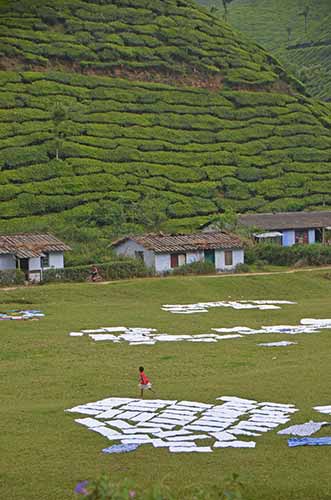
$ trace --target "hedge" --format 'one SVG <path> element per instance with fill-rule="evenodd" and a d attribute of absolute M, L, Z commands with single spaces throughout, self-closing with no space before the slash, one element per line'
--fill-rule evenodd
<path fill-rule="evenodd" d="M 16 270 L 8 270 L 0 271 L 0 286 L 20 285 L 24 284 L 25 280 L 25 275 L 23 271 L 14 269 Z"/>
<path fill-rule="evenodd" d="M 261 243 L 245 251 L 245 262 L 248 264 L 252 264 L 258 261 L 264 261 L 268 264 L 289 266 L 298 265 L 327 265 L 331 264 L 331 246 L 323 245 L 318 243 L 310 245 L 294 245 L 289 247 L 285 247 L 274 244 L 265 244 Z"/>
<path fill-rule="evenodd" d="M 101 264 L 97 264 L 100 276 L 105 280 L 113 280 L 126 279 L 138 277 L 144 277 L 153 275 L 153 271 L 147 268 L 141 260 L 123 260 L 121 261 L 117 261 Z M 87 280 L 91 274 L 91 266 L 79 266 L 75 267 L 68 267 L 61 269 L 50 269 L 43 272 L 43 283 L 58 282 L 83 282 Z"/>

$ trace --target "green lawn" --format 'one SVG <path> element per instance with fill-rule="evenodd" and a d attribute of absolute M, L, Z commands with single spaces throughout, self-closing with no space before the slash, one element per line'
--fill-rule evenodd
<path fill-rule="evenodd" d="M 287 448 L 286 436 L 278 436 L 274 430 L 258 438 L 256 449 L 221 449 L 209 454 L 172 454 L 164 449 L 155 449 L 147 445 L 128 455 L 105 455 L 100 452 L 107 444 L 106 439 L 75 423 L 73 414 L 65 414 L 63 409 L 111 396 L 137 397 L 137 366 L 143 364 L 157 391 L 156 398 L 181 399 L 213 403 L 220 395 L 233 395 L 267 401 L 294 403 L 301 411 L 294 415 L 291 422 L 303 423 L 309 419 L 323 420 L 322 416 L 312 411 L 312 406 L 331 404 L 330 385 L 330 331 L 294 337 L 300 344 L 289 348 L 264 349 L 255 345 L 267 337 L 255 336 L 213 344 L 161 343 L 151 346 L 129 346 L 125 344 L 95 343 L 87 338 L 72 338 L 67 335 L 72 330 L 105 326 L 131 326 L 154 327 L 169 333 L 208 333 L 212 327 L 244 325 L 297 324 L 302 317 L 326 318 L 331 316 L 330 298 L 331 282 L 324 278 L 325 272 L 317 271 L 285 275 L 229 277 L 225 279 L 198 277 L 135 280 L 104 285 L 82 284 L 45 286 L 1 292 L 1 310 L 7 310 L 15 307 L 40 308 L 48 315 L 39 321 L 0 322 L 1 347 L 0 380 L 1 404 L 0 408 L 1 430 L 0 477 L 1 498 L 10 500 L 27 499 L 57 500 L 76 498 L 72 492 L 76 482 L 106 472 L 114 479 L 129 477 L 141 488 L 162 479 L 176 491 L 193 484 L 207 485 L 218 484 L 232 472 L 237 472 L 245 486 L 245 499 L 330 499 L 330 447 Z M 288 299 L 298 301 L 298 305 L 289 305 L 274 311 L 214 309 L 205 314 L 182 316 L 160 311 L 162 303 L 184 303 L 229 299 Z M 285 336 L 270 335 L 267 340 L 289 338 Z M 326 429 L 320 435 L 331 434 Z"/>

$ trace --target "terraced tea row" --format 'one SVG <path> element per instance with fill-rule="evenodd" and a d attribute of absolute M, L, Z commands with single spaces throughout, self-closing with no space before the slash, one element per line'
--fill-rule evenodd
<path fill-rule="evenodd" d="M 251 211 L 289 210 L 320 207 L 331 203 L 331 121 L 328 107 L 301 96 L 295 97 L 284 94 L 230 91 L 215 93 L 200 89 L 178 88 L 167 85 L 61 73 L 1 72 L 0 77 L 0 151 L 0 205 L 1 215 L 0 230 L 23 230 L 61 227 L 63 223 L 111 225 L 109 217 L 102 223 L 103 213 L 119 207 L 136 223 L 143 224 L 143 205 L 149 199 L 157 201 L 158 208 L 168 220 L 168 229 L 187 229 L 197 226 L 212 214 L 230 207 L 242 212 Z M 54 111 L 60 105 L 66 115 L 58 125 L 54 120 Z"/>

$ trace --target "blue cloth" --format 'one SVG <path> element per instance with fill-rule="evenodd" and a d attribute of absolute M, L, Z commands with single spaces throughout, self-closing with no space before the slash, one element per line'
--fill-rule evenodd
<path fill-rule="evenodd" d="M 331 445 L 331 436 L 326 436 L 328 437 L 311 438 L 313 437 L 293 438 L 288 439 L 288 446 L 291 447 L 299 446 L 312 445 L 312 446 L 319 445 Z"/>
<path fill-rule="evenodd" d="M 103 452 L 108 454 L 113 453 L 124 453 L 133 451 L 137 449 L 140 445 L 139 444 L 135 444 L 131 443 L 133 444 L 125 444 L 113 445 L 102 450 Z"/>

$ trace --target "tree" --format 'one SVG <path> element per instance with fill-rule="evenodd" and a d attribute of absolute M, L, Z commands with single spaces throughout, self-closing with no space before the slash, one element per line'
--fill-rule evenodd
<path fill-rule="evenodd" d="M 307 25 L 308 17 L 310 9 L 309 5 L 306 5 L 304 9 L 299 15 L 302 15 L 304 18 L 305 28 L 305 32 L 307 35 Z"/>
<path fill-rule="evenodd" d="M 219 6 L 215 5 L 214 5 L 210 8 L 210 12 L 215 15 L 217 14 L 222 7 L 224 12 L 223 17 L 226 23 L 228 20 L 228 4 L 229 4 L 234 0 L 218 0 L 219 2 Z"/>
<path fill-rule="evenodd" d="M 238 216 L 234 210 L 230 209 L 226 209 L 223 213 L 216 216 L 211 220 L 211 225 L 213 229 L 234 231 L 237 227 L 238 223 Z"/>
<path fill-rule="evenodd" d="M 56 160 L 59 160 L 59 152 L 62 145 L 63 140 L 65 136 L 65 131 L 61 125 L 66 121 L 67 117 L 67 109 L 62 105 L 58 102 L 56 102 L 51 114 L 51 119 L 53 123 L 54 137 L 56 157 Z"/>

